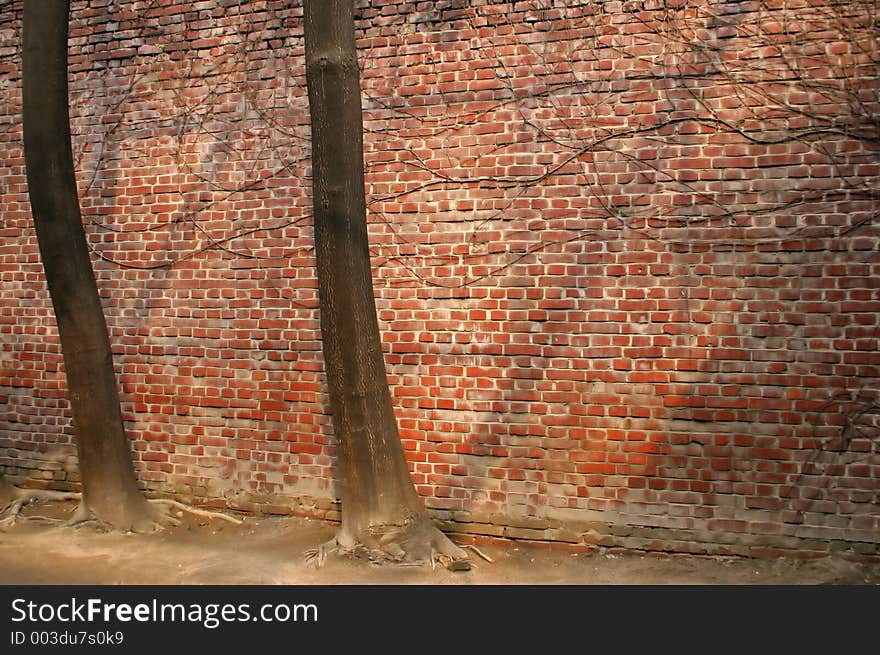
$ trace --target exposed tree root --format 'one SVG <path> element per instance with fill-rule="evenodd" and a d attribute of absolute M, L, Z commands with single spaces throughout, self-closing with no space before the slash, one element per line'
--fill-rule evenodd
<path fill-rule="evenodd" d="M 0 511 L 0 530 L 5 530 L 13 526 L 19 520 L 42 520 L 50 522 L 57 522 L 49 517 L 35 516 L 22 516 L 21 511 L 28 505 L 37 501 L 47 501 L 56 500 L 61 501 L 78 500 L 81 494 L 40 489 L 30 489 L 17 487 L 4 482 L 0 486 L 2 493 L 0 500 L 4 504 Z"/>
<path fill-rule="evenodd" d="M 149 499 L 148 502 L 159 505 L 167 505 L 171 508 L 177 509 L 180 512 L 186 512 L 196 516 L 227 521 L 236 525 L 241 525 L 243 520 L 220 512 L 198 509 L 171 499 Z"/>
<path fill-rule="evenodd" d="M 73 514 L 68 520 L 63 523 L 63 527 L 71 527 L 76 528 L 88 524 L 103 532 L 110 532 L 114 530 L 114 526 L 107 522 L 100 519 L 92 513 L 85 502 L 80 499 L 80 502 Z"/>
<path fill-rule="evenodd" d="M 6 505 L 0 513 L 0 530 L 4 530 L 14 525 L 20 514 L 21 510 L 25 503 L 19 499 Z"/>
<path fill-rule="evenodd" d="M 462 547 L 472 550 L 484 560 L 490 563 L 494 563 L 494 560 L 490 557 L 477 548 L 474 544 L 469 544 Z"/>
<path fill-rule="evenodd" d="M 8 484 L 0 475 L 0 503 L 4 503 L 0 511 L 0 530 L 11 528 L 18 520 L 39 520 L 55 523 L 61 523 L 66 527 L 77 527 L 87 524 L 92 524 L 104 531 L 111 531 L 117 528 L 97 517 L 83 501 L 81 493 L 23 488 Z M 129 531 L 140 533 L 154 532 L 170 526 L 182 525 L 180 519 L 184 512 L 200 517 L 223 520 L 238 525 L 242 524 L 243 520 L 218 512 L 198 509 L 171 499 L 148 499 L 147 517 L 134 522 Z M 81 501 L 70 518 L 65 521 L 42 516 L 22 516 L 22 510 L 29 504 L 38 501 L 70 501 L 71 499 Z"/>
<path fill-rule="evenodd" d="M 307 564 L 313 564 L 316 568 L 320 568 L 325 562 L 328 554 L 338 552 L 339 548 L 335 537 L 316 548 L 307 550 L 303 553 Z"/>
<path fill-rule="evenodd" d="M 306 562 L 320 568 L 330 554 L 335 554 L 365 559 L 374 564 L 390 564 L 406 566 L 430 565 L 434 570 L 438 564 L 452 571 L 466 571 L 471 569 L 472 565 L 465 550 L 455 544 L 426 518 L 417 517 L 401 525 L 374 525 L 354 538 L 343 530 L 331 540 L 304 553 Z M 489 562 L 493 561 L 477 549 L 472 549 Z"/>
<path fill-rule="evenodd" d="M 180 526 L 183 522 L 179 519 L 186 513 L 210 519 L 220 519 L 238 525 L 242 524 L 243 520 L 218 512 L 198 509 L 171 499 L 147 499 L 148 506 L 146 517 L 135 522 L 130 526 L 129 531 L 136 533 L 151 533 L 170 527 Z M 81 502 L 75 513 L 64 525 L 74 527 L 88 523 L 96 524 L 101 530 L 112 531 L 114 527 L 93 514 L 84 502 Z"/>

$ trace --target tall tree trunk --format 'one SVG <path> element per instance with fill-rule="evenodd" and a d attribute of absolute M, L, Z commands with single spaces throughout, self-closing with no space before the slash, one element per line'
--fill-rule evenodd
<path fill-rule="evenodd" d="M 145 529 L 152 524 L 146 501 L 137 488 L 128 441 L 125 433 L 108 334 L 81 220 L 71 148 L 68 108 L 67 67 L 69 0 L 25 0 L 23 18 L 23 128 L 28 188 L 39 248 L 57 323 L 66 370 L 69 397 L 75 430 L 83 495 L 81 510 L 120 529 Z"/>
<path fill-rule="evenodd" d="M 399 437 L 385 371 L 373 291 L 367 231 L 364 180 L 362 108 L 354 31 L 353 0 L 304 0 L 304 19 L 306 70 L 311 123 L 315 249 L 319 287 L 322 342 L 337 449 L 337 461 L 342 497 L 342 526 L 335 542 L 345 550 L 360 546 L 385 552 L 395 558 L 424 559 L 436 552 L 463 559 L 464 553 L 433 527 L 413 486 Z"/>

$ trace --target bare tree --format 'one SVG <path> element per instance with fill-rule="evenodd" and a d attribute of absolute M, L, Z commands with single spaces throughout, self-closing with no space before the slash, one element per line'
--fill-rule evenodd
<path fill-rule="evenodd" d="M 137 488 L 117 390 L 109 338 L 81 220 L 70 141 L 67 78 L 67 49 L 69 2 L 26 2 L 23 7 L 23 123 L 28 187 L 40 252 L 56 317 L 68 382 L 68 395 L 77 432 L 77 448 L 84 496 L 79 510 L 80 516 L 92 515 L 118 528 L 144 529 L 152 523 L 146 501 Z"/>
<path fill-rule="evenodd" d="M 361 549 L 397 560 L 441 560 L 452 568 L 468 568 L 465 551 L 454 544 L 432 524 L 414 488 L 401 445 L 386 378 L 372 285 L 366 218 L 364 179 L 362 110 L 354 31 L 352 0 L 308 1 L 304 3 L 306 70 L 312 130 L 313 208 L 323 348 L 336 438 L 342 502 L 342 528 L 332 543 L 343 552 Z M 323 558 L 323 548 L 316 555 Z"/>
<path fill-rule="evenodd" d="M 160 524 L 175 521 L 149 504 L 137 486 L 118 393 L 109 338 L 81 219 L 71 146 L 68 106 L 67 62 L 69 2 L 43 2 L 32 0 L 24 3 L 22 60 L 23 76 L 23 127 L 28 188 L 40 253 L 57 322 L 66 371 L 69 399 L 77 435 L 76 441 L 82 485 L 82 500 L 73 521 L 96 519 L 119 529 L 150 532 Z M 13 519 L 22 502 L 38 496 L 17 490 L 11 493 Z M 156 501 L 165 505 L 180 506 L 172 501 Z"/>

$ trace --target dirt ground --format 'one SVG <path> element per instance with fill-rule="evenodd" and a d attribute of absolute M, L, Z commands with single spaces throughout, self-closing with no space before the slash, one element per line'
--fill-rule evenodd
<path fill-rule="evenodd" d="M 332 538 L 335 528 L 331 523 L 298 518 L 245 516 L 242 525 L 186 515 L 181 526 L 148 535 L 99 532 L 87 525 L 78 528 L 62 527 L 32 520 L 19 522 L 0 534 L 0 584 L 53 585 L 85 584 L 120 585 L 334 585 L 339 584 L 384 585 L 703 585 L 880 585 L 880 564 L 855 563 L 842 558 L 758 560 L 731 558 L 665 557 L 596 553 L 571 555 L 535 545 L 512 542 L 479 548 L 494 561 L 490 563 L 474 555 L 474 568 L 464 573 L 426 566 L 374 565 L 365 561 L 330 557 L 320 570 L 306 563 L 302 553 Z M 64 518 L 75 509 L 73 501 L 28 506 L 25 513 Z"/>

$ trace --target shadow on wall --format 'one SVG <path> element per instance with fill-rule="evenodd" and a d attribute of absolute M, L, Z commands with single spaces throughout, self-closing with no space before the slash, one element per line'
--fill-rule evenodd
<path fill-rule="evenodd" d="M 844 341 L 868 316 L 841 311 L 846 294 L 832 304 L 813 301 L 825 285 L 824 266 L 836 266 L 841 253 L 780 254 L 788 264 L 765 268 L 766 252 L 676 245 L 645 257 L 643 244 L 630 243 L 627 252 L 639 252 L 643 261 L 623 266 L 619 275 L 588 275 L 589 287 L 545 287 L 516 307 L 531 319 L 509 324 L 510 332 L 471 334 L 471 354 L 492 344 L 491 353 L 460 357 L 470 385 L 463 402 L 451 400 L 446 420 L 469 420 L 468 431 L 449 451 L 447 475 L 437 475 L 437 466 L 424 466 L 448 500 L 427 499 L 430 507 L 455 530 L 516 537 L 667 549 L 702 542 L 718 552 L 748 554 L 758 544 L 794 549 L 804 540 L 834 541 L 869 550 L 878 543 L 878 484 L 874 472 L 880 460 L 878 396 L 852 366 L 860 351 L 839 352 Z M 629 289 L 649 290 L 638 304 L 627 300 Z"/>
<path fill-rule="evenodd" d="M 697 266 L 699 280 L 688 286 L 688 320 L 681 324 L 682 337 L 695 344 L 689 348 L 681 342 L 666 353 L 675 358 L 668 385 L 661 387 L 667 435 L 659 453 L 651 457 L 650 476 L 642 498 L 684 518 L 682 528 L 710 531 L 708 538 L 730 543 L 762 541 L 789 546 L 804 538 L 851 543 L 851 547 L 873 549 L 880 543 L 880 486 L 871 472 L 878 462 L 877 390 L 869 388 L 867 340 L 853 336 L 864 334 L 863 324 L 877 321 L 852 310 L 860 293 L 830 289 L 827 281 L 842 259 L 857 267 L 858 252 L 803 252 L 779 242 L 771 251 L 766 242 L 751 251 L 717 247 L 710 249 L 712 266 Z"/>

